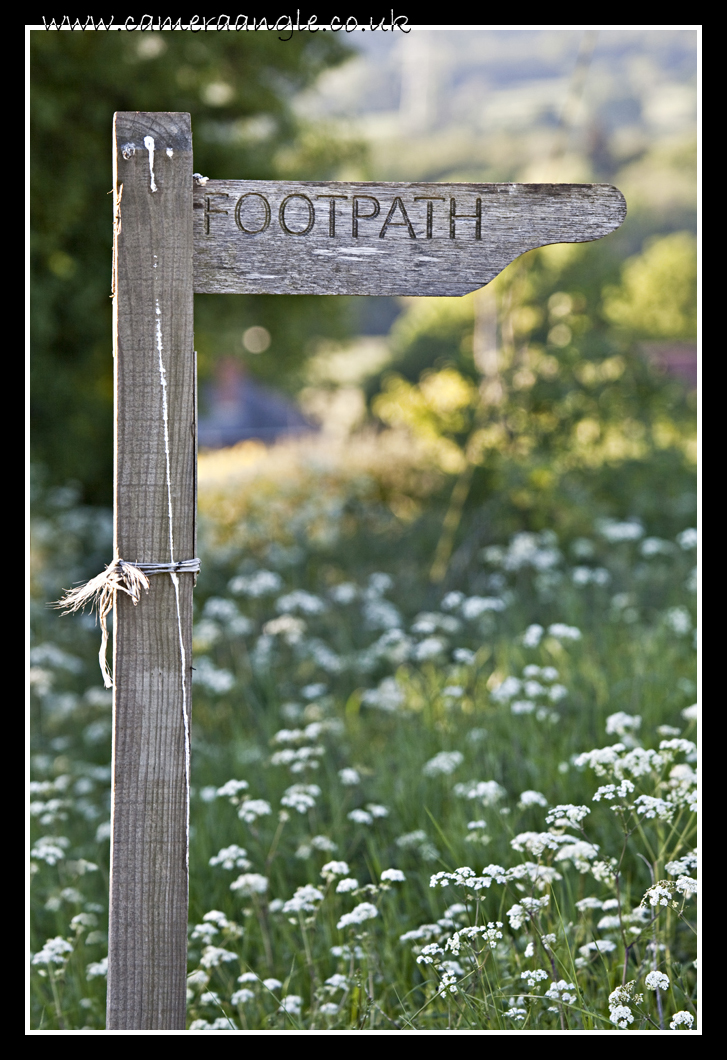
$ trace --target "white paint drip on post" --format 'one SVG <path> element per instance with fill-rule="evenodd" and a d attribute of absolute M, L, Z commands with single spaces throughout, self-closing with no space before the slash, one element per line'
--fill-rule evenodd
<path fill-rule="evenodd" d="M 151 192 L 156 192 L 157 188 L 154 176 L 154 160 L 155 142 L 153 137 L 149 136 L 144 136 L 144 145 L 148 151 L 149 161 L 150 183 L 150 188 Z"/>
<path fill-rule="evenodd" d="M 190 720 L 187 699 L 187 673 L 186 654 L 182 629 L 179 580 L 176 572 L 172 571 L 170 575 L 174 587 L 181 663 L 182 691 L 182 712 L 185 747 L 186 809 L 186 865 L 188 870 L 189 862 L 190 779 L 191 765 L 190 734 Z M 160 382 L 162 390 L 162 409 L 164 429 L 169 537 L 170 562 L 174 564 L 174 523 L 170 466 L 169 423 L 166 371 L 164 365 L 161 310 L 158 297 L 155 301 L 156 325 L 156 343 L 158 355 Z M 172 149 L 168 148 L 166 152 L 168 157 L 173 157 Z M 156 190 L 153 184 L 153 173 L 151 191 Z M 153 141 L 150 136 L 144 139 Z"/>

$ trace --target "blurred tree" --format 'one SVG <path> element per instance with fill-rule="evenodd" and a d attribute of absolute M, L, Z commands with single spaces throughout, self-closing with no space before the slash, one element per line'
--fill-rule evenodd
<path fill-rule="evenodd" d="M 527 527 L 541 529 L 555 519 L 577 523 L 585 484 L 607 514 L 630 515 L 637 495 L 644 511 L 666 506 L 673 491 L 676 504 L 693 476 L 695 453 L 693 401 L 680 384 L 656 375 L 634 341 L 642 335 L 688 336 L 696 318 L 696 265 L 693 236 L 681 232 L 647 244 L 642 254 L 624 264 L 621 286 L 603 281 L 619 274 L 618 264 L 592 244 L 564 244 L 542 248 L 522 256 L 485 288 L 493 302 L 493 366 L 477 350 L 479 292 L 461 299 L 413 299 L 392 328 L 392 362 L 375 380 L 371 411 L 386 425 L 410 431 L 428 450 L 441 470 L 457 477 L 432 573 L 433 581 L 442 580 L 465 512 L 475 513 L 493 497 L 509 497 Z M 646 470 L 652 480 L 633 490 L 633 480 Z"/>
<path fill-rule="evenodd" d="M 653 237 L 647 241 L 641 254 L 628 259 L 623 265 L 621 285 L 617 287 L 608 286 L 604 294 L 604 315 L 612 323 L 639 337 L 665 339 L 694 339 L 697 334 L 697 311 L 696 292 L 697 270 L 697 246 L 695 237 L 687 230 L 662 237 Z"/>
<path fill-rule="evenodd" d="M 306 127 L 293 113 L 291 98 L 327 68 L 344 61 L 350 53 L 334 34 L 295 33 L 285 42 L 275 32 L 195 34 L 183 31 L 155 32 L 30 32 L 31 280 L 31 459 L 45 468 L 48 484 L 79 480 L 85 502 L 109 504 L 112 485 L 113 392 L 110 284 L 112 235 L 111 130 L 115 110 L 188 111 L 192 116 L 196 170 L 217 178 L 271 179 L 284 175 L 323 179 L 335 176 L 339 166 L 362 161 L 361 145 Z M 250 357 L 252 373 L 293 389 L 298 369 L 314 336 L 343 337 L 347 332 L 346 299 L 208 296 L 196 297 L 195 334 L 202 378 L 220 353 L 246 354 L 240 338 L 249 326 L 265 326 L 273 339 L 266 357 Z"/>

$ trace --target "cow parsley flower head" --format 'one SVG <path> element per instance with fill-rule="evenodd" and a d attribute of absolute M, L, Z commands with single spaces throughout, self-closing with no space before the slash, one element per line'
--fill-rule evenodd
<path fill-rule="evenodd" d="M 247 823 L 253 823 L 258 817 L 270 815 L 273 811 L 270 805 L 266 800 L 258 799 L 247 799 L 243 801 L 238 810 L 238 817 Z"/>
<path fill-rule="evenodd" d="M 336 887 L 336 893 L 346 893 L 352 891 L 357 890 L 359 886 L 358 881 L 354 878 L 343 878 L 338 883 Z"/>
<path fill-rule="evenodd" d="M 349 913 L 343 915 L 339 920 L 337 924 L 337 929 L 343 929 L 348 926 L 362 923 L 368 919 L 372 919 L 378 916 L 378 911 L 374 905 L 365 902 L 359 904 Z"/>
<path fill-rule="evenodd" d="M 546 816 L 546 823 L 551 824 L 555 823 L 557 827 L 577 826 L 590 812 L 590 808 L 583 806 L 578 806 L 571 804 L 560 804 L 550 810 Z"/>
<path fill-rule="evenodd" d="M 633 1022 L 634 1018 L 629 1007 L 624 1005 L 615 1005 L 610 1011 L 610 1020 L 621 1029 L 627 1029 L 628 1025 Z"/>
<path fill-rule="evenodd" d="M 455 795 L 462 796 L 467 798 L 480 800 L 485 805 L 494 805 L 504 797 L 506 793 L 504 788 L 495 781 L 480 782 L 472 781 L 471 782 L 459 783 L 454 786 L 454 791 Z"/>
<path fill-rule="evenodd" d="M 628 732 L 635 732 L 641 727 L 641 716 L 635 715 L 630 715 L 622 711 L 620 711 L 608 716 L 606 720 L 606 733 L 621 736 Z"/>
<path fill-rule="evenodd" d="M 676 883 L 676 890 L 683 894 L 687 898 L 697 894 L 698 888 L 698 881 L 689 876 L 685 875 L 678 876 Z"/>
<path fill-rule="evenodd" d="M 652 971 L 645 976 L 645 986 L 649 989 L 654 990 L 658 989 L 665 990 L 669 989 L 670 981 L 666 974 L 658 971 Z"/>
<path fill-rule="evenodd" d="M 344 861 L 330 861 L 323 866 L 320 875 L 327 879 L 330 879 L 336 876 L 346 876 L 350 870 L 348 864 Z"/>
<path fill-rule="evenodd" d="M 437 754 L 424 765 L 423 770 L 423 774 L 430 777 L 441 775 L 451 775 L 462 763 L 464 759 L 463 753 L 456 751 L 444 751 Z"/>
<path fill-rule="evenodd" d="M 676 808 L 672 802 L 655 797 L 645 795 L 641 795 L 635 801 L 634 806 L 636 807 L 637 813 L 649 819 L 657 817 L 659 820 L 670 821 Z"/>
<path fill-rule="evenodd" d="M 310 912 L 315 912 L 318 903 L 323 900 L 324 895 L 319 889 L 309 885 L 304 885 L 303 887 L 299 887 L 292 898 L 285 902 L 282 908 L 283 913 Z"/>
<path fill-rule="evenodd" d="M 611 800 L 618 796 L 622 798 L 636 790 L 634 784 L 627 779 L 623 779 L 618 785 L 612 784 L 600 786 L 592 797 L 592 801 L 599 801 L 602 799 Z"/>
<path fill-rule="evenodd" d="M 692 870 L 696 869 L 698 864 L 697 851 L 695 850 L 690 854 L 684 855 L 677 860 L 666 863 L 665 868 L 668 873 L 673 876 L 685 874 Z"/>
<path fill-rule="evenodd" d="M 528 988 L 532 988 L 539 982 L 548 978 L 548 971 L 540 969 L 521 971 L 521 978 L 526 980 Z"/>
<path fill-rule="evenodd" d="M 42 964 L 56 964 L 61 965 L 65 963 L 68 954 L 72 952 L 73 948 L 72 944 L 62 937 L 58 936 L 52 939 L 48 939 L 42 949 L 33 956 L 31 963 L 35 965 Z"/>
<path fill-rule="evenodd" d="M 691 1029 L 694 1022 L 694 1017 L 689 1012 L 682 1010 L 673 1015 L 672 1020 L 670 1023 L 670 1029 L 675 1030 L 682 1028 Z"/>
<path fill-rule="evenodd" d="M 237 878 L 230 886 L 230 890 L 237 891 L 244 897 L 251 897 L 254 895 L 265 893 L 268 887 L 269 882 L 268 878 L 260 874 L 252 873 L 244 873 Z"/>
<path fill-rule="evenodd" d="M 617 948 L 616 943 L 611 940 L 594 940 L 579 947 L 579 951 L 584 958 L 590 957 L 594 952 L 599 953 L 606 953 L 613 952 Z"/>
<path fill-rule="evenodd" d="M 347 786 L 354 786 L 360 783 L 360 775 L 356 769 L 349 767 L 339 770 L 339 779 L 342 785 Z"/>
<path fill-rule="evenodd" d="M 289 807 L 302 814 L 313 808 L 315 805 L 317 797 L 321 795 L 321 789 L 316 785 L 297 784 L 288 788 L 281 799 L 281 805 Z"/>
<path fill-rule="evenodd" d="M 217 967 L 222 963 L 230 962 L 239 960 L 237 954 L 223 948 L 209 945 L 204 948 L 200 961 L 200 965 L 205 968 L 212 968 Z"/>
<path fill-rule="evenodd" d="M 105 977 L 108 973 L 108 957 L 104 957 L 100 962 L 93 962 L 87 965 L 86 970 L 86 978 L 89 979 L 97 977 Z"/>
<path fill-rule="evenodd" d="M 547 799 L 542 793 L 532 790 L 527 790 L 521 793 L 518 803 L 518 807 L 521 809 L 531 806 L 539 805 L 544 807 L 547 806 Z"/>
<path fill-rule="evenodd" d="M 355 823 L 365 825 L 369 825 L 373 823 L 373 818 L 371 814 L 365 810 L 360 808 L 358 808 L 351 811 L 347 814 L 348 819 L 353 821 Z"/>
<path fill-rule="evenodd" d="M 407 879 L 402 871 L 394 868 L 390 868 L 382 871 L 380 878 L 382 881 L 399 882 L 403 882 Z"/>
<path fill-rule="evenodd" d="M 247 853 L 245 849 L 233 844 L 232 846 L 220 850 L 218 854 L 209 859 L 210 866 L 220 865 L 225 869 L 229 870 L 234 868 L 247 869 L 252 867 L 252 863 L 247 859 Z"/>
<path fill-rule="evenodd" d="M 647 900 L 651 906 L 668 906 L 672 901 L 672 890 L 673 884 L 666 884 L 662 883 L 658 883 L 647 889 L 642 900 L 642 906 Z"/>

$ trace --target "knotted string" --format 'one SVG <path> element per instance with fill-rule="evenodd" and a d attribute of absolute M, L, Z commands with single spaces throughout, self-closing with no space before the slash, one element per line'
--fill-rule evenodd
<path fill-rule="evenodd" d="M 112 688 L 112 680 L 107 661 L 108 632 L 106 622 L 107 615 L 113 610 L 115 591 L 123 591 L 130 597 L 134 605 L 138 604 L 143 588 L 147 593 L 149 589 L 148 576 L 158 574 L 197 573 L 201 566 L 198 558 L 170 563 L 129 563 L 118 556 L 103 572 L 83 585 L 65 591 L 62 597 L 53 606 L 63 609 L 62 614 L 73 613 L 89 605 L 97 611 L 102 637 L 99 653 L 99 661 L 105 687 Z"/>

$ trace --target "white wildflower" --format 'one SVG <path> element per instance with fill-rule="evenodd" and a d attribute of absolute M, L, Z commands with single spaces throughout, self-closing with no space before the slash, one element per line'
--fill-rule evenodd
<path fill-rule="evenodd" d="M 282 908 L 283 913 L 314 912 L 317 908 L 317 903 L 323 900 L 324 894 L 317 888 L 310 885 L 304 885 L 303 887 L 299 887 L 292 898 L 285 902 Z"/>
<path fill-rule="evenodd" d="M 31 858 L 41 860 L 50 865 L 54 865 L 65 857 L 65 851 L 70 845 L 70 840 L 64 836 L 44 836 L 36 841 L 31 850 Z"/>
<path fill-rule="evenodd" d="M 334 602 L 344 606 L 352 602 L 357 597 L 359 592 L 358 587 L 354 583 L 349 582 L 345 583 L 341 583 L 333 587 L 329 591 L 329 595 Z"/>
<path fill-rule="evenodd" d="M 337 924 L 337 929 L 342 929 L 351 925 L 359 924 L 369 919 L 372 919 L 378 916 L 378 911 L 374 905 L 365 902 L 359 904 L 349 913 L 343 915 L 339 920 Z"/>
<path fill-rule="evenodd" d="M 230 1001 L 232 1005 L 237 1006 L 243 1005 L 255 999 L 255 992 L 246 988 L 242 988 L 232 994 Z"/>
<path fill-rule="evenodd" d="M 320 875 L 327 879 L 330 879 L 336 876 L 346 876 L 350 870 L 348 864 L 344 861 L 330 861 L 323 866 Z"/>
<path fill-rule="evenodd" d="M 671 888 L 673 885 L 665 885 L 662 883 L 658 883 L 647 889 L 641 902 L 642 906 L 647 900 L 651 906 L 668 906 L 672 901 L 672 892 Z"/>
<path fill-rule="evenodd" d="M 655 797 L 645 795 L 641 795 L 635 801 L 634 805 L 637 811 L 637 813 L 649 819 L 656 817 L 660 820 L 670 821 L 676 808 L 674 803 Z"/>
<path fill-rule="evenodd" d="M 537 983 L 548 978 L 548 972 L 541 969 L 534 969 L 521 972 L 521 978 L 526 980 L 526 984 L 529 988 L 533 988 Z"/>
<path fill-rule="evenodd" d="M 518 805 L 519 809 L 524 809 L 528 807 L 537 805 L 542 806 L 547 806 L 547 800 L 543 794 L 534 790 L 527 790 L 521 793 Z"/>
<path fill-rule="evenodd" d="M 214 968 L 221 964 L 238 960 L 237 954 L 223 948 L 209 945 L 204 948 L 200 961 L 200 965 L 205 968 Z"/>
<path fill-rule="evenodd" d="M 242 896 L 247 897 L 252 897 L 253 895 L 266 893 L 269 882 L 268 878 L 262 875 L 254 873 L 246 873 L 239 876 L 230 886 L 230 890 L 235 891 L 239 891 Z"/>
<path fill-rule="evenodd" d="M 680 875 L 676 882 L 676 890 L 683 894 L 687 898 L 697 894 L 698 888 L 698 881 L 687 875 Z"/>
<path fill-rule="evenodd" d="M 697 868 L 698 862 L 696 849 L 691 854 L 683 855 L 680 859 L 666 863 L 665 868 L 670 875 L 678 875 L 685 874 L 692 870 Z"/>
<path fill-rule="evenodd" d="M 454 786 L 454 792 L 456 795 L 479 800 L 485 805 L 494 805 L 506 795 L 505 789 L 495 781 L 480 782 L 472 781 L 471 782 L 459 783 Z"/>
<path fill-rule="evenodd" d="M 394 677 L 388 677 L 383 680 L 377 688 L 368 690 L 362 694 L 362 703 L 389 712 L 395 712 L 404 702 L 405 696 Z"/>
<path fill-rule="evenodd" d="M 517 834 L 510 842 L 513 849 L 521 853 L 526 851 L 539 858 L 546 849 L 557 850 L 564 837 L 557 836 L 550 832 L 541 833 L 529 831 Z M 567 842 L 573 838 L 569 836 Z"/>
<path fill-rule="evenodd" d="M 610 1016 L 611 1022 L 615 1024 L 621 1029 L 626 1029 L 628 1025 L 633 1022 L 634 1018 L 629 1007 L 624 1005 L 615 1005 L 610 1011 Z"/>
<path fill-rule="evenodd" d="M 491 691 L 490 698 L 496 702 L 506 702 L 511 699 L 521 691 L 522 686 L 522 682 L 517 678 L 510 676 L 505 678 L 502 682 Z"/>
<path fill-rule="evenodd" d="M 290 807 L 302 814 L 315 806 L 316 799 L 321 793 L 321 789 L 316 785 L 309 785 L 297 784 L 287 788 L 281 800 L 281 805 Z"/>
<path fill-rule="evenodd" d="M 338 774 L 341 784 L 345 786 L 354 786 L 360 783 L 361 779 L 360 775 L 355 768 L 347 767 L 340 770 Z"/>
<path fill-rule="evenodd" d="M 641 716 L 635 715 L 630 715 L 622 711 L 620 711 L 608 716 L 606 720 L 606 733 L 622 736 L 628 731 L 633 732 L 637 731 L 641 725 Z"/>
<path fill-rule="evenodd" d="M 690 1013 L 685 1010 L 681 1010 L 673 1015 L 670 1025 L 670 1029 L 676 1030 L 683 1026 L 687 1029 L 691 1029 L 694 1022 L 694 1018 Z"/>
<path fill-rule="evenodd" d="M 577 997 L 575 992 L 576 988 L 574 983 L 569 983 L 564 980 L 552 981 L 548 989 L 545 991 L 543 996 L 560 1003 L 576 1003 Z"/>
<path fill-rule="evenodd" d="M 692 622 L 690 614 L 686 607 L 682 606 L 677 606 L 668 609 L 664 616 L 664 622 L 674 633 L 680 636 L 687 635 L 692 629 Z"/>
<path fill-rule="evenodd" d="M 505 602 L 501 598 L 495 597 L 486 597 L 472 596 L 464 601 L 461 606 L 460 612 L 465 619 L 472 620 L 487 612 L 500 612 L 504 610 L 506 606 Z"/>
<path fill-rule="evenodd" d="M 282 579 L 278 573 L 265 570 L 260 570 L 249 576 L 238 576 L 229 581 L 228 588 L 231 593 L 238 595 L 245 595 L 253 598 L 257 598 L 277 592 L 282 587 Z"/>
<path fill-rule="evenodd" d="M 506 1017 L 515 1020 L 523 1020 L 527 1015 L 527 1011 L 525 1008 L 517 1007 L 512 1007 L 502 1013 Z"/>
<path fill-rule="evenodd" d="M 639 540 L 644 534 L 644 527 L 638 519 L 632 518 L 626 521 L 620 521 L 608 518 L 598 520 L 596 527 L 601 536 L 611 543 L 618 543 Z"/>
<path fill-rule="evenodd" d="M 297 995 L 288 995 L 280 1001 L 279 1011 L 296 1016 L 300 1015 L 303 1001 L 302 997 Z"/>
<path fill-rule="evenodd" d="M 464 760 L 462 752 L 456 751 L 443 751 L 436 755 L 425 764 L 422 771 L 425 776 L 450 775 L 461 765 Z"/>
<path fill-rule="evenodd" d="M 238 817 L 247 823 L 252 823 L 262 816 L 270 815 L 272 811 L 270 804 L 265 800 L 259 799 L 246 799 L 241 804 L 238 810 Z"/>
<path fill-rule="evenodd" d="M 86 978 L 90 979 L 98 977 L 105 977 L 108 973 L 108 958 L 104 957 L 101 961 L 88 964 L 86 968 Z"/>
<path fill-rule="evenodd" d="M 522 642 L 525 647 L 535 648 L 539 645 L 544 633 L 544 627 L 538 624 L 531 624 L 527 629 L 522 636 Z"/>
<path fill-rule="evenodd" d="M 582 639 L 582 633 L 578 628 L 561 623 L 553 623 L 548 628 L 548 633 L 557 640 L 576 641 Z"/>
<path fill-rule="evenodd" d="M 62 937 L 58 936 L 52 939 L 48 939 L 41 950 L 34 954 L 31 963 L 35 965 L 42 964 L 56 964 L 60 965 L 64 964 L 67 958 L 66 955 L 71 953 L 73 949 L 72 944 Z"/>
<path fill-rule="evenodd" d="M 347 814 L 348 819 L 358 824 L 369 825 L 373 823 L 373 816 L 365 810 L 358 808 L 351 811 Z"/>
<path fill-rule="evenodd" d="M 653 990 L 659 989 L 663 990 L 667 990 L 671 984 L 666 974 L 658 971 L 652 971 L 646 975 L 644 982 L 647 988 Z"/>
<path fill-rule="evenodd" d="M 286 614 L 298 611 L 304 614 L 320 614 L 326 610 L 326 603 L 318 597 L 302 590 L 297 590 L 279 598 L 276 602 L 276 610 L 281 613 Z"/>
<path fill-rule="evenodd" d="M 357 890 L 359 886 L 358 881 L 354 878 L 344 878 L 339 881 L 336 887 L 336 893 L 346 893 L 352 891 Z"/>
<path fill-rule="evenodd" d="M 382 871 L 380 878 L 382 881 L 403 882 L 407 879 L 402 871 L 394 868 L 390 868 Z"/>
<path fill-rule="evenodd" d="M 600 846 L 583 841 L 578 841 L 561 846 L 555 857 L 555 861 L 569 860 L 573 863 L 577 870 L 583 873 L 589 871 L 591 862 L 597 857 Z"/>
<path fill-rule="evenodd" d="M 595 940 L 579 947 L 579 951 L 585 959 L 590 957 L 593 952 L 604 953 L 608 953 L 613 951 L 617 948 L 616 943 L 610 940 Z"/>
<path fill-rule="evenodd" d="M 210 866 L 220 865 L 225 869 L 229 870 L 234 868 L 247 869 L 252 867 L 252 863 L 247 858 L 247 853 L 245 849 L 233 844 L 232 846 L 220 850 L 218 854 L 209 859 Z"/>

